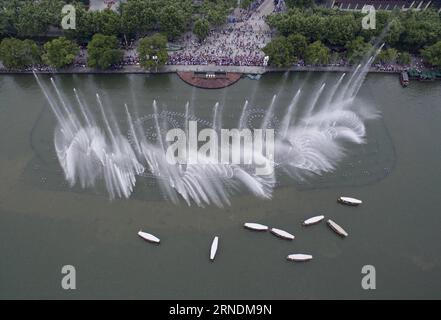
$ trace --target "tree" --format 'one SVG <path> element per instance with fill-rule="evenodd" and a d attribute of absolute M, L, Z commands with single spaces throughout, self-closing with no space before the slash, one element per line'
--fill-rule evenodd
<path fill-rule="evenodd" d="M 400 63 L 402 65 L 409 65 L 411 62 L 411 55 L 407 52 L 400 52 L 398 56 L 398 63 Z"/>
<path fill-rule="evenodd" d="M 61 68 L 65 66 L 70 65 L 74 60 L 79 51 L 78 47 L 73 41 L 68 40 L 64 37 L 61 37 L 45 43 L 44 48 L 44 53 L 42 57 L 43 62 L 56 68 Z"/>
<path fill-rule="evenodd" d="M 205 39 L 208 35 L 210 31 L 210 27 L 209 22 L 205 19 L 199 19 L 195 22 L 194 26 L 193 31 L 200 40 L 201 40 Z"/>
<path fill-rule="evenodd" d="M 392 63 L 396 61 L 398 57 L 398 51 L 394 48 L 389 48 L 385 50 L 382 50 L 378 55 L 376 60 L 385 63 Z"/>
<path fill-rule="evenodd" d="M 290 66 L 294 63 L 296 58 L 292 56 L 293 49 L 291 45 L 285 37 L 281 36 L 274 39 L 263 48 L 265 54 L 270 57 L 269 61 L 271 65 L 274 65 L 280 67 Z"/>
<path fill-rule="evenodd" d="M 64 33 L 66 37 L 71 39 L 73 38 L 77 39 L 78 42 L 83 43 L 89 41 L 95 33 L 97 33 L 93 12 L 86 10 L 83 5 L 79 4 L 75 4 L 76 20 L 76 29 L 65 30 Z"/>
<path fill-rule="evenodd" d="M 22 3 L 18 3 L 19 7 L 14 18 L 15 27 L 19 36 L 26 37 L 35 37 L 46 33 L 50 25 L 58 25 L 61 20 L 61 9 L 64 4 L 62 1 L 56 0 L 43 0 L 39 1 L 23 1 Z"/>
<path fill-rule="evenodd" d="M 305 55 L 305 62 L 310 65 L 327 64 L 329 60 L 330 50 L 319 41 L 315 41 L 315 42 L 309 45 L 306 50 Z"/>
<path fill-rule="evenodd" d="M 347 56 L 348 60 L 352 63 L 357 63 L 361 61 L 370 50 L 372 50 L 372 45 L 369 43 L 364 41 L 363 37 L 359 36 L 358 37 L 351 41 L 347 43 L 346 43 L 345 47 L 347 51 Z"/>
<path fill-rule="evenodd" d="M 139 42 L 137 50 L 140 61 L 140 65 L 145 68 L 150 68 L 154 66 L 163 65 L 167 62 L 168 58 L 167 47 L 167 38 L 163 35 L 157 33 L 152 36 L 143 38 Z M 156 56 L 156 59 L 152 58 Z"/>
<path fill-rule="evenodd" d="M 347 14 L 343 15 L 338 15 L 329 17 L 325 26 L 325 37 L 326 41 L 332 45 L 338 45 L 342 46 L 353 39 L 354 39 L 360 27 L 352 14 Z"/>
<path fill-rule="evenodd" d="M 171 5 L 163 8 L 160 12 L 159 17 L 159 21 L 160 29 L 167 35 L 168 39 L 172 40 L 181 35 L 185 30 L 186 22 L 183 10 L 177 8 L 176 6 Z"/>
<path fill-rule="evenodd" d="M 433 44 L 441 38 L 441 29 L 440 16 L 436 11 L 430 10 L 425 10 L 418 12 L 411 10 L 402 13 L 401 20 L 404 25 L 404 30 L 400 37 L 400 46 L 410 51 L 416 52 L 425 46 Z"/>
<path fill-rule="evenodd" d="M 121 32 L 121 16 L 113 10 L 109 9 L 104 10 L 91 12 L 93 21 L 96 27 L 97 32 L 106 35 L 111 35 L 118 36 Z"/>
<path fill-rule="evenodd" d="M 244 9 L 246 9 L 252 4 L 253 0 L 242 0 L 240 4 L 240 7 Z"/>
<path fill-rule="evenodd" d="M 114 36 L 108 36 L 100 34 L 95 34 L 92 39 L 87 46 L 88 50 L 88 66 L 97 68 L 102 69 L 106 69 L 120 62 L 122 58 L 123 54 L 118 45 L 118 39 Z"/>
<path fill-rule="evenodd" d="M 212 25 L 217 27 L 220 26 L 225 23 L 227 16 L 227 12 L 225 11 L 213 9 L 209 9 L 207 13 L 207 16 L 208 20 Z"/>
<path fill-rule="evenodd" d="M 2 37 L 8 34 L 8 32 L 11 28 L 11 26 L 8 15 L 5 9 L 0 8 L 0 37 Z"/>
<path fill-rule="evenodd" d="M 327 19 L 318 15 L 314 15 L 303 17 L 303 15 L 301 12 L 300 16 L 296 16 L 291 19 L 296 19 L 300 25 L 296 28 L 294 24 L 290 27 L 295 29 L 291 32 L 299 32 L 295 30 L 300 30 L 302 34 L 306 36 L 311 42 L 319 40 L 323 40 L 324 36 L 326 35 L 327 25 Z"/>
<path fill-rule="evenodd" d="M 305 36 L 297 33 L 296 34 L 292 34 L 287 37 L 287 41 L 290 46 L 291 50 L 291 56 L 296 58 L 292 59 L 294 60 L 303 59 L 308 43 Z"/>
<path fill-rule="evenodd" d="M 132 0 L 120 4 L 121 12 L 121 20 L 122 30 L 126 35 L 136 36 L 140 34 L 143 34 L 153 29 L 157 21 L 157 16 L 153 7 L 148 5 L 148 3 L 144 0 Z"/>
<path fill-rule="evenodd" d="M 286 0 L 285 2 L 288 7 L 293 8 L 293 7 L 306 8 L 314 7 L 315 3 L 314 4 L 314 0 Z"/>
<path fill-rule="evenodd" d="M 433 66 L 437 67 L 441 67 L 441 41 L 438 41 L 438 42 L 431 46 L 426 47 L 420 51 L 425 61 Z"/>
<path fill-rule="evenodd" d="M 0 59 L 3 63 L 6 68 L 11 69 L 21 69 L 36 63 L 40 62 L 40 50 L 35 42 L 31 40 L 21 40 L 13 38 L 4 38 L 0 44 Z"/>

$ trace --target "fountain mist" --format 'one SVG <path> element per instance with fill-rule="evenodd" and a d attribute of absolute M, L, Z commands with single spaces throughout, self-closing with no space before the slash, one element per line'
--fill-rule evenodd
<path fill-rule="evenodd" d="M 185 165 L 168 163 L 166 158 L 163 133 L 165 124 L 161 122 L 157 102 L 153 101 L 153 118 L 156 135 L 156 141 L 148 140 L 140 118 L 131 114 L 129 106 L 124 104 L 130 139 L 121 133 L 121 129 L 111 110 L 104 105 L 100 96 L 96 94 L 96 102 L 100 112 L 99 120 L 94 116 L 89 107 L 81 98 L 80 92 L 74 89 L 75 101 L 77 108 L 70 104 L 51 78 L 51 90 L 34 74 L 37 81 L 57 120 L 54 139 L 56 153 L 66 179 L 71 186 L 78 184 L 84 188 L 95 186 L 99 180 L 104 182 L 105 187 L 111 199 L 130 197 L 140 176 L 148 175 L 155 177 L 158 185 L 166 199 L 178 204 L 181 198 L 189 205 L 193 203 L 199 206 L 213 204 L 220 207 L 230 204 L 230 197 L 239 190 L 251 193 L 259 198 L 270 199 L 276 183 L 276 177 L 274 173 L 264 176 L 255 175 L 255 165 L 220 164 L 211 157 L 188 151 L 187 157 L 190 161 Z M 268 159 L 264 153 L 252 150 L 254 157 L 260 159 L 259 163 L 276 163 L 277 169 L 291 177 L 297 178 L 312 174 L 321 174 L 332 171 L 345 154 L 343 144 L 348 142 L 356 144 L 364 143 L 366 133 L 364 120 L 375 116 L 361 110 L 354 110 L 354 100 L 370 66 L 379 50 L 357 67 L 345 83 L 345 73 L 325 92 L 326 80 L 314 96 L 309 97 L 309 103 L 304 114 L 294 116 L 303 93 L 300 89 L 294 94 L 277 129 L 274 158 Z M 276 107 L 277 95 L 274 95 L 261 123 L 261 129 L 269 128 Z M 222 106 L 216 102 L 213 111 L 213 128 L 220 131 L 222 124 Z M 194 89 L 191 100 L 185 104 L 185 132 L 189 131 L 188 120 L 193 117 Z M 247 128 L 249 105 L 245 100 L 238 123 L 239 129 Z"/>

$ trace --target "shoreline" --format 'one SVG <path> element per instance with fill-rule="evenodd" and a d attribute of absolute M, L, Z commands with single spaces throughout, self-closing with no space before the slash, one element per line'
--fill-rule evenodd
<path fill-rule="evenodd" d="M 162 74 L 184 72 L 226 72 L 246 74 L 262 74 L 276 72 L 352 72 L 355 67 L 323 66 L 296 66 L 287 68 L 267 67 L 241 66 L 227 66 L 205 65 L 168 65 L 158 68 L 158 70 L 147 70 L 135 65 L 129 65 L 120 69 L 102 70 L 91 68 L 72 68 L 56 70 L 34 70 L 38 74 Z M 26 70 L 14 70 L 0 69 L 0 74 L 32 74 L 34 71 Z M 385 70 L 379 70 L 376 68 L 370 68 L 368 73 L 376 73 L 399 74 L 403 71 L 400 70 L 395 70 L 391 71 Z"/>

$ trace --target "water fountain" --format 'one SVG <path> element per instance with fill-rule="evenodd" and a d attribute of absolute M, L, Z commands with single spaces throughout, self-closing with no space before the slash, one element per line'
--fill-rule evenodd
<path fill-rule="evenodd" d="M 191 161 L 186 164 L 170 164 L 166 158 L 166 141 L 163 133 L 166 128 L 156 101 L 152 102 L 154 128 L 156 139 L 148 139 L 140 118 L 132 113 L 129 105 L 124 104 L 129 133 L 124 135 L 111 110 L 103 104 L 100 95 L 96 94 L 96 103 L 100 111 L 100 116 L 93 115 L 88 104 L 82 100 L 80 92 L 74 89 L 76 107 L 68 101 L 52 79 L 50 88 L 34 75 L 57 120 L 54 140 L 56 153 L 66 179 L 71 186 L 78 184 L 84 188 L 95 186 L 98 180 L 103 181 L 110 198 L 129 198 L 141 176 L 149 175 L 154 177 L 165 198 L 175 203 L 182 199 L 189 205 L 194 204 L 201 206 L 213 204 L 220 207 L 230 204 L 230 197 L 238 191 L 247 192 L 264 199 L 270 199 L 277 182 L 277 174 L 259 175 L 255 173 L 255 164 L 237 164 L 219 163 L 211 157 L 188 152 L 187 156 Z M 347 143 L 362 144 L 366 138 L 365 120 L 374 118 L 377 114 L 356 108 L 354 101 L 368 70 L 378 50 L 361 64 L 357 66 L 349 77 L 343 73 L 333 85 L 323 82 L 315 95 L 310 97 L 304 112 L 297 112 L 302 90 L 298 88 L 286 109 L 283 119 L 276 127 L 275 146 L 273 158 L 267 156 L 264 151 L 252 150 L 253 156 L 261 161 L 274 164 L 277 171 L 295 179 L 313 174 L 318 175 L 334 170 L 346 151 L 344 147 Z M 261 122 L 261 129 L 275 127 L 272 122 L 277 102 L 277 93 L 272 99 Z M 222 128 L 222 114 L 223 104 L 215 103 L 211 127 L 218 131 Z M 194 100 L 185 104 L 182 129 L 187 133 L 189 120 L 196 118 L 193 111 Z M 238 124 L 238 130 L 247 129 L 250 104 L 245 100 Z"/>

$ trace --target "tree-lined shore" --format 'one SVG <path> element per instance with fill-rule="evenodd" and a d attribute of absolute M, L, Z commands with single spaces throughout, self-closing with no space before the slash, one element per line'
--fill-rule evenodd
<path fill-rule="evenodd" d="M 87 7 L 88 1 L 33 0 L 0 0 L 0 59 L 5 69 L 15 71 L 38 67 L 43 70 L 75 69 L 74 63 L 79 54 L 86 54 L 87 62 L 83 67 L 105 70 L 121 68 L 125 47 L 136 42 L 136 65 L 144 69 L 159 68 L 169 63 L 168 55 L 169 45 L 178 39 L 186 32 L 192 32 L 202 41 L 214 29 L 224 25 L 228 16 L 237 4 L 236 0 L 207 0 L 197 4 L 191 0 L 128 0 L 116 10 L 88 11 Z M 361 21 L 364 15 L 359 12 L 334 10 L 315 6 L 313 1 L 286 1 L 290 8 L 284 12 L 271 14 L 266 19 L 274 34 L 273 40 L 262 49 L 269 58 L 270 66 L 288 69 L 292 67 L 339 66 L 343 67 L 356 64 L 380 42 L 385 44 L 375 63 L 411 66 L 415 57 L 422 58 L 427 68 L 441 68 L 441 15 L 434 10 L 414 11 L 376 11 L 376 29 L 363 30 Z M 62 17 L 61 7 L 70 2 L 76 9 L 76 30 L 63 30 L 58 27 Z M 241 6 L 248 7 L 260 2 L 243 1 Z M 56 36 L 51 36 L 51 30 L 56 30 Z"/>
<path fill-rule="evenodd" d="M 277 31 L 277 35 L 264 50 L 272 59 L 272 63 L 279 66 L 289 66 L 302 60 L 307 64 L 326 64 L 338 62 L 342 60 L 355 64 L 359 62 L 368 52 L 372 51 L 373 46 L 385 43 L 384 48 L 377 57 L 377 61 L 384 63 L 398 63 L 404 65 L 411 64 L 411 56 L 422 56 L 427 64 L 436 67 L 441 67 L 441 18 L 439 13 L 433 10 L 415 11 L 377 11 L 375 29 L 362 29 L 362 20 L 365 15 L 360 12 L 334 10 L 315 7 L 316 8 L 293 8 L 285 13 L 272 15 L 268 20 L 269 25 Z"/>

